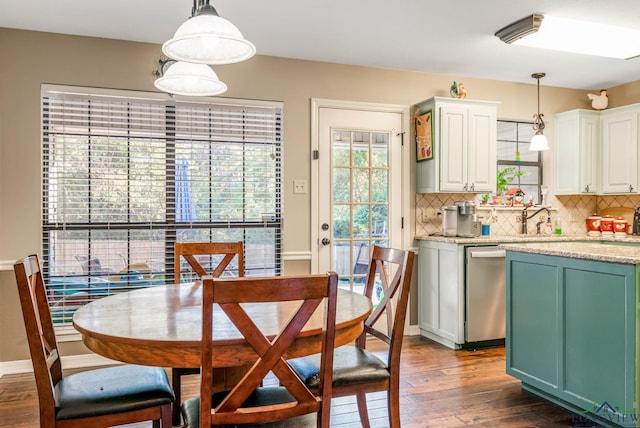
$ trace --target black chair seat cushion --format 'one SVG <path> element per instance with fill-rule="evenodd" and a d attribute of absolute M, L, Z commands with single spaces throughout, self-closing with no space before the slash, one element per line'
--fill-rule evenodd
<path fill-rule="evenodd" d="M 337 387 L 341 386 L 378 381 L 383 381 L 389 378 L 390 374 L 386 364 L 373 354 L 364 349 L 350 345 L 345 345 L 335 349 L 334 355 L 333 376 L 333 385 Z M 297 375 L 309 388 L 315 389 L 319 387 L 320 354 L 313 354 L 315 355 L 288 360 L 288 363 Z"/>
<path fill-rule="evenodd" d="M 241 407 L 249 408 L 261 406 L 282 404 L 296 401 L 292 395 L 283 387 L 260 387 L 253 392 Z M 187 428 L 200 428 L 200 396 L 186 400 L 182 405 L 182 415 Z M 212 395 L 212 408 L 221 403 L 228 392 L 217 392 Z"/>
<path fill-rule="evenodd" d="M 55 386 L 56 420 L 63 420 L 119 413 L 133 410 L 137 410 L 171 403 L 175 398 L 166 373 L 163 368 L 132 365 L 124 365 L 80 372 L 65 377 Z"/>

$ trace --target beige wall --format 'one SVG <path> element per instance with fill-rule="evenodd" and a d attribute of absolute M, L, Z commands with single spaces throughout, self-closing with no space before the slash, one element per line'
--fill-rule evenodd
<path fill-rule="evenodd" d="M 160 53 L 160 45 L 0 29 L 0 174 L 0 260 L 12 260 L 40 250 L 40 86 L 44 83 L 152 91 L 154 70 Z M 284 101 L 284 206 L 286 221 L 284 236 L 284 252 L 310 252 L 310 195 L 292 194 L 293 179 L 310 179 L 310 98 L 318 98 L 409 105 L 435 95 L 448 97 L 448 88 L 453 80 L 464 82 L 470 98 L 501 101 L 498 113 L 500 118 L 531 119 L 536 107 L 536 88 L 533 79 L 531 84 L 519 84 L 423 73 L 377 69 L 268 57 L 258 55 L 245 63 L 214 67 L 219 76 L 229 87 L 226 97 Z M 11 272 L 1 272 L 0 280 L 0 362 L 28 358 Z M 585 91 L 543 87 L 541 91 L 541 108 L 549 122 L 553 113 L 579 107 L 589 108 Z M 637 97 L 640 86 L 633 84 L 611 90 L 610 94 L 627 103 Z M 292 261 L 285 264 L 286 273 L 309 272 L 309 261 Z M 545 153 L 545 183 L 550 184 L 552 167 L 550 153 Z M 410 318 L 415 323 L 417 318 L 415 303 Z M 553 137 L 550 122 L 547 135 Z M 412 187 L 405 190 L 413 195 L 413 178 Z"/>

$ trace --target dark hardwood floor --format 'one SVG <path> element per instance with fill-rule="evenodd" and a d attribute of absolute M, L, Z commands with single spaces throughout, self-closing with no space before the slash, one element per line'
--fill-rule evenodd
<path fill-rule="evenodd" d="M 521 389 L 520 382 L 505 374 L 505 353 L 503 347 L 488 348 L 474 351 L 454 351 L 419 336 L 406 337 L 402 356 L 401 411 L 403 428 L 442 427 L 550 427 L 595 426 L 581 421 L 574 422 L 572 413 Z M 0 379 L 0 427 L 17 427 L 32 428 L 38 426 L 38 412 L 37 397 L 33 375 L 6 375 Z M 353 397 L 345 397 L 332 400 L 332 427 L 360 427 L 359 418 Z M 369 396 L 369 409 L 372 428 L 388 426 L 386 415 L 386 394 L 379 393 Z M 274 427 L 286 427 L 315 426 L 315 418 L 303 418 L 288 423 L 270 424 Z M 197 395 L 198 379 L 194 376 L 186 378 L 184 383 L 185 395 Z M 150 428 L 152 423 L 128 425 L 129 428 Z"/>

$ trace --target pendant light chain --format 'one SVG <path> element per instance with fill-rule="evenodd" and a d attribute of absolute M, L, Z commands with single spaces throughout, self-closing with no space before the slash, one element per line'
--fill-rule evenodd
<path fill-rule="evenodd" d="M 547 139 L 543 133 L 545 126 L 543 119 L 543 115 L 540 111 L 540 79 L 547 75 L 544 73 L 535 73 L 531 76 L 537 80 L 537 113 L 533 115 L 534 119 L 533 127 L 534 133 L 529 149 L 533 151 L 538 151 L 549 150 L 549 147 Z"/>
<path fill-rule="evenodd" d="M 545 77 L 546 73 L 535 73 L 531 76 L 537 80 L 537 114 L 533 115 L 535 120 L 533 126 L 534 131 L 542 133 L 545 127 L 543 119 L 542 120 L 543 115 L 540 111 L 540 79 Z"/>

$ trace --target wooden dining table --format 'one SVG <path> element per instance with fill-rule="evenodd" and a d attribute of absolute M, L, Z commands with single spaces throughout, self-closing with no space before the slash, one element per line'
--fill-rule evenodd
<path fill-rule="evenodd" d="M 73 325 L 81 333 L 84 344 L 94 352 L 108 358 L 127 363 L 165 367 L 195 368 L 200 366 L 201 310 L 201 282 L 154 286 L 117 294 L 91 302 L 76 311 L 73 317 Z M 225 368 L 254 363 L 256 354 L 233 324 L 217 306 L 214 310 L 213 332 L 214 348 L 212 367 Z M 373 308 L 369 298 L 341 288 L 338 292 L 335 347 L 352 341 L 363 332 L 363 324 Z M 299 302 L 266 303 L 242 304 L 245 309 L 265 335 L 272 337 L 277 334 L 299 306 Z M 323 316 L 323 310 L 321 306 L 306 325 L 286 356 L 295 357 L 320 352 Z"/>

